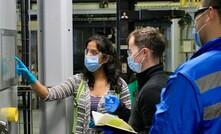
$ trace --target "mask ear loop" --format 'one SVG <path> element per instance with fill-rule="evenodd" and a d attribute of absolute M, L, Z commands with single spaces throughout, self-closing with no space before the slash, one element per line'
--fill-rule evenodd
<path fill-rule="evenodd" d="M 140 63 L 141 65 L 146 57 L 147 55 L 148 57 L 148 53 L 145 57 L 144 56 Z M 152 54 L 153 50 L 152 49 L 146 48 L 149 49 L 149 50 Z M 143 49 L 144 49 L 144 48 L 143 47 Z"/>
<path fill-rule="evenodd" d="M 197 31 L 195 32 L 199 33 L 206 25 L 208 21 L 206 21 L 204 25 Z M 195 20 L 195 23 L 196 25 L 196 21 L 200 18 L 207 12 L 208 12 L 208 10 L 206 11 L 202 14 Z"/>
<path fill-rule="evenodd" d="M 142 65 L 144 64 L 142 64 L 144 60 L 146 57 L 147 56 L 143 57 L 143 58 L 140 63 L 141 65 L 141 69 L 142 67 Z M 142 49 L 139 53 L 145 49 L 143 47 Z"/>
<path fill-rule="evenodd" d="M 135 58 L 142 52 L 143 48 L 133 57 Z"/>
<path fill-rule="evenodd" d="M 145 58 L 144 56 L 140 63 L 141 64 L 142 64 Z"/>
<path fill-rule="evenodd" d="M 143 57 L 143 59 L 141 60 L 141 62 L 140 62 L 142 64 L 147 55 L 148 56 L 148 54 L 146 54 L 146 56 L 145 57 Z M 151 49 L 147 48 L 146 49 L 149 49 L 150 51 L 153 51 Z M 143 51 L 145 48 L 143 48 Z M 146 52 L 146 53 L 148 53 Z M 144 51 L 145 52 L 145 51 Z"/>
<path fill-rule="evenodd" d="M 142 64 L 144 60 L 146 57 L 147 56 L 143 57 L 143 58 L 139 64 L 141 64 L 140 69 L 141 70 L 143 65 L 144 64 Z M 144 49 L 143 47 L 142 49 L 139 53 L 143 51 Z"/>

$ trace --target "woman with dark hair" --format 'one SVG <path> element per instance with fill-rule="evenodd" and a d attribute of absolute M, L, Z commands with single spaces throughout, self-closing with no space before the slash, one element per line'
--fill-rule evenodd
<path fill-rule="evenodd" d="M 84 63 L 85 67 L 85 72 L 77 74 L 71 77 L 64 82 L 61 83 L 50 88 L 48 88 L 41 84 L 36 78 L 16 56 L 15 59 L 18 63 L 16 67 L 16 71 L 18 75 L 21 75 L 26 78 L 26 79 L 36 93 L 42 100 L 46 101 L 50 101 L 65 98 L 69 96 L 73 95 L 75 100 L 75 105 L 74 120 L 72 132 L 78 134 L 83 134 L 88 133 L 92 134 L 94 133 L 98 133 L 97 129 L 94 129 L 93 121 L 91 115 L 92 111 L 96 111 L 105 113 L 104 103 L 105 101 L 104 96 L 108 94 L 117 95 L 122 103 L 128 108 L 130 109 L 131 105 L 129 91 L 126 83 L 120 76 L 120 64 L 117 54 L 116 50 L 109 40 L 105 37 L 100 35 L 95 35 L 90 37 L 86 43 L 85 56 Z"/>
<path fill-rule="evenodd" d="M 107 78 L 107 80 L 110 84 L 110 89 L 115 89 L 115 93 L 120 93 L 121 85 L 121 83 L 118 83 L 118 80 L 120 76 L 120 63 L 117 54 L 116 50 L 113 46 L 112 44 L 106 37 L 98 35 L 93 35 L 95 36 L 90 37 L 86 43 L 86 47 L 90 47 L 91 44 L 96 46 L 93 47 L 97 47 L 98 51 L 102 53 L 101 59 L 106 60 L 108 61 L 104 63 L 106 64 L 100 63 L 104 65 L 102 66 L 104 67 L 98 68 L 99 71 L 99 69 L 103 71 Z M 94 78 L 93 74 L 87 66 L 85 63 L 86 70 L 85 68 L 86 72 L 84 75 L 89 81 L 88 84 L 91 87 L 95 86 L 94 85 Z M 85 59 L 90 58 L 90 55 L 88 58 L 87 54 L 89 53 L 90 49 L 85 49 Z M 96 49 L 92 50 L 93 51 Z M 94 56 L 93 54 L 92 56 Z M 85 61 L 87 61 L 86 59 Z M 97 44 L 94 44 L 95 43 Z"/>

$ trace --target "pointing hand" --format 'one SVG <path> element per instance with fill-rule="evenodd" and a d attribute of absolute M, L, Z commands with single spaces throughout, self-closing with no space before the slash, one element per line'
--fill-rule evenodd
<path fill-rule="evenodd" d="M 14 58 L 17 62 L 18 64 L 16 66 L 16 72 L 19 76 L 22 75 L 25 79 L 26 77 L 26 81 L 27 80 L 29 84 L 32 84 L 36 82 L 37 81 L 36 77 L 32 74 L 24 64 L 18 57 L 14 57 Z"/>

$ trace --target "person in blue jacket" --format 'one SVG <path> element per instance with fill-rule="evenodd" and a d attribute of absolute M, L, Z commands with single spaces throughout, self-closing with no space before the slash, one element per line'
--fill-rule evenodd
<path fill-rule="evenodd" d="M 180 66 L 170 77 L 170 79 L 166 87 L 162 90 L 161 95 L 161 102 L 156 105 L 157 109 L 154 118 L 152 127 L 149 133 L 152 134 L 193 134 L 197 133 L 204 134 L 221 134 L 221 63 L 221 0 L 201 0 L 202 7 L 195 11 L 194 17 L 195 21 L 195 29 L 194 36 L 195 42 L 200 48 L 188 61 Z"/>

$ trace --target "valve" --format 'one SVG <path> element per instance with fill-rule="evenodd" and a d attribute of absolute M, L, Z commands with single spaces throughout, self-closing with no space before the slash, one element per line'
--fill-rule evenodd
<path fill-rule="evenodd" d="M 7 123 L 3 121 L 0 121 L 0 134 L 8 134 Z"/>
<path fill-rule="evenodd" d="M 17 122 L 18 118 L 18 109 L 13 107 L 7 107 L 5 108 L 0 108 L 0 116 L 6 117 L 9 122 Z"/>

